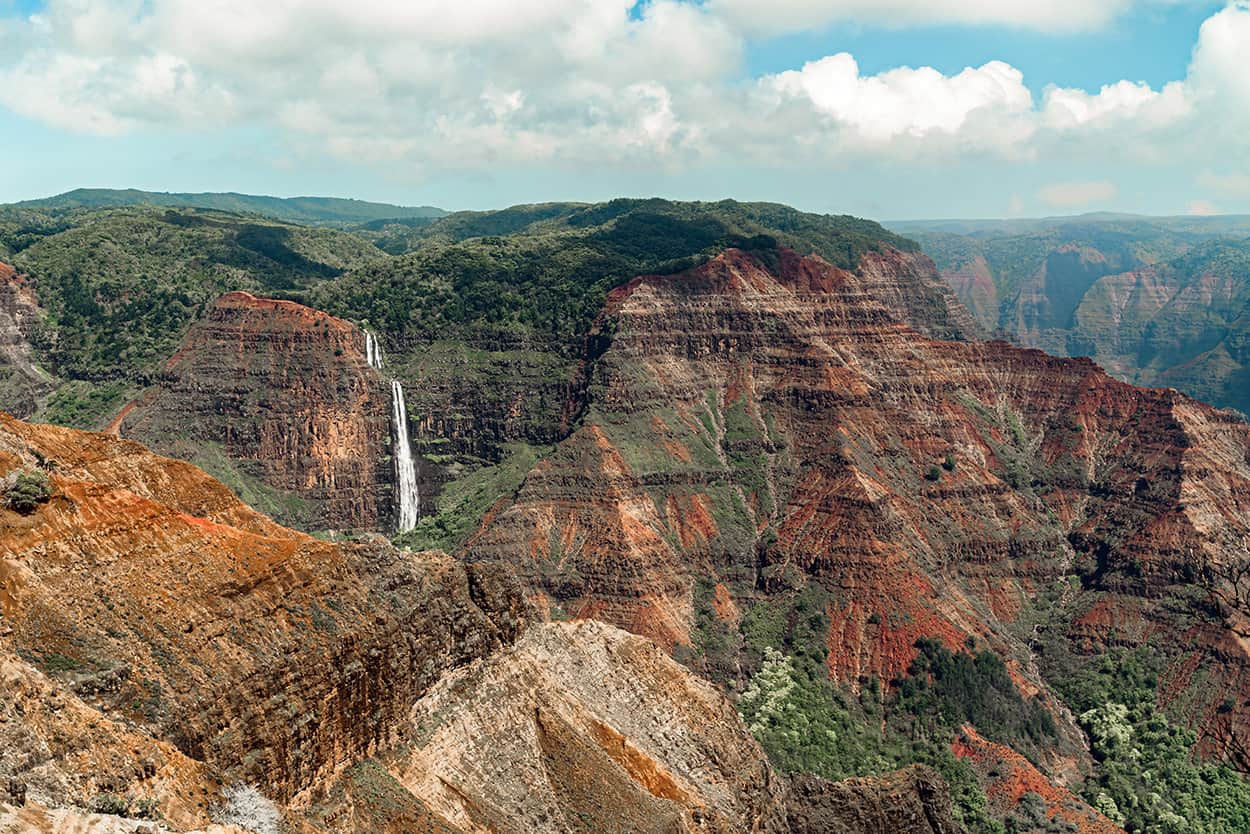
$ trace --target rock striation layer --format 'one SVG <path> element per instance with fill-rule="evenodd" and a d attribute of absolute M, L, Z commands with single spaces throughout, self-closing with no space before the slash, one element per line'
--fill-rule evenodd
<path fill-rule="evenodd" d="M 167 743 L 159 760 L 177 752 L 210 768 L 221 779 L 261 784 L 273 799 L 300 805 L 350 765 L 391 740 L 413 701 L 447 669 L 482 655 L 515 637 L 525 618 L 520 592 L 509 573 L 487 566 L 464 567 L 439 554 L 405 555 L 381 541 L 360 545 L 331 545 L 285 529 L 241 504 L 226 488 L 189 464 L 156 457 L 133 442 L 0 418 L 0 473 L 50 467 L 53 496 L 28 516 L 0 509 L 0 650 L 28 658 L 88 706 Z M 112 784 L 117 794 L 130 789 L 137 778 L 125 758 L 75 780 L 40 780 L 40 758 L 0 756 L 9 778 L 50 787 L 42 796 L 64 804 L 89 802 L 93 785 Z M 73 743 L 90 747 L 89 734 Z"/>
<path fill-rule="evenodd" d="M 0 414 L 0 478 L 43 471 L 51 492 L 30 511 L 0 511 L 0 831 L 113 833 L 157 830 L 153 823 L 123 815 L 161 816 L 160 830 L 242 834 L 242 828 L 221 824 L 222 786 L 253 784 L 291 830 L 342 832 L 438 832 L 442 834 L 619 832 L 787 832 L 790 818 L 842 820 L 846 831 L 877 831 L 860 823 L 865 804 L 878 808 L 899 834 L 955 833 L 944 786 L 925 774 L 856 781 L 844 809 L 837 787 L 812 780 L 798 793 L 774 771 L 728 700 L 650 642 L 602 623 L 531 624 L 532 613 L 512 572 L 499 565 L 463 565 L 440 554 L 399 552 L 378 538 L 357 544 L 330 544 L 278 526 L 190 464 L 156 456 L 130 440 L 26 423 Z"/>
<path fill-rule="evenodd" d="M 43 315 L 33 289 L 28 285 L 26 277 L 7 264 L 0 263 L 0 402 L 5 403 L 18 417 L 27 418 L 34 414 L 42 401 L 55 387 L 55 378 L 37 364 L 32 344 Z"/>
<path fill-rule="evenodd" d="M 585 423 L 530 472 L 514 498 L 496 507 L 463 549 L 469 558 L 511 559 L 539 592 L 539 603 L 615 623 L 676 649 L 696 641 L 696 589 L 717 584 L 724 610 L 814 582 L 829 594 L 828 666 L 831 675 L 854 686 L 873 677 L 888 681 L 907 672 L 919 637 L 936 637 L 957 651 L 968 637 L 984 640 L 1006 658 L 1024 693 L 1047 695 L 1019 617 L 1043 594 L 1057 595 L 1062 626 L 1084 649 L 1170 639 L 1171 657 L 1232 678 L 1250 671 L 1250 651 L 1235 646 L 1236 606 L 1211 611 L 1213 589 L 1231 592 L 1230 578 L 1246 564 L 1250 498 L 1250 426 L 1173 391 L 1139 389 L 1114 380 L 1088 360 L 1060 359 L 1001 343 L 948 342 L 923 336 L 883 300 L 882 278 L 900 267 L 887 256 L 867 256 L 868 268 L 854 274 L 784 250 L 775 262 L 732 249 L 704 266 L 678 275 L 641 277 L 611 293 L 599 330 L 611 342 L 596 365 Z M 1248 736 L 1250 710 L 1219 711 L 1220 695 L 1193 690 L 1190 720 L 1208 734 L 1207 749 L 1226 752 Z M 1079 731 L 1059 712 L 1069 751 L 1081 749 Z M 1087 611 L 1115 611 L 1101 631 Z"/>
<path fill-rule="evenodd" d="M 655 644 L 595 621 L 545 624 L 531 629 L 510 648 L 447 676 L 415 705 L 411 714 L 412 743 L 390 761 L 390 770 L 403 785 L 465 834 L 601 834 L 703 832 L 899 832 L 903 834 L 953 834 L 961 829 L 952 821 L 946 785 L 923 767 L 881 777 L 834 784 L 809 776 L 794 784 L 774 773 L 732 706 L 717 689 L 665 655 Z"/>
<path fill-rule="evenodd" d="M 390 396 L 384 379 L 368 364 L 365 333 L 350 323 L 292 302 L 260 298 L 244 292 L 231 292 L 218 299 L 202 320 L 193 326 L 156 385 L 115 420 L 113 429 L 164 453 L 191 460 L 222 478 L 248 501 L 286 523 L 307 529 L 380 528 L 388 526 L 394 511 L 394 468 L 390 463 Z"/>

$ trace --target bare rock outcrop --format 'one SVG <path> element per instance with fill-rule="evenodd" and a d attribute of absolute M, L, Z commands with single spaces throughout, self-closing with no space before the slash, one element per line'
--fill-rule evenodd
<path fill-rule="evenodd" d="M 26 278 L 9 265 L 0 262 L 0 409 L 9 411 L 24 419 L 35 413 L 41 402 L 55 387 L 56 379 L 37 363 L 32 345 L 42 316 L 35 293 L 28 284 Z"/>
<path fill-rule="evenodd" d="M 157 384 L 118 416 L 111 430 L 141 441 L 158 451 L 195 462 L 226 481 L 247 500 L 282 521 L 305 529 L 346 528 L 377 529 L 388 525 L 392 514 L 394 473 L 390 463 L 391 424 L 388 386 L 366 360 L 364 333 L 351 323 L 293 302 L 259 298 L 243 291 L 224 294 L 188 333 L 176 354 L 169 360 Z"/>
<path fill-rule="evenodd" d="M 279 526 L 243 505 L 224 487 L 189 464 L 158 457 L 131 442 L 102 435 L 28 424 L 0 416 L 0 475 L 49 468 L 52 498 L 27 515 L 0 508 L 0 649 L 28 658 L 82 703 L 166 744 L 167 749 L 210 768 L 219 779 L 261 784 L 273 799 L 298 805 L 336 779 L 341 770 L 391 741 L 413 701 L 448 669 L 488 653 L 516 637 L 527 615 L 520 589 L 509 573 L 486 565 L 465 567 L 440 554 L 401 554 L 383 541 L 331 545 Z M 0 773 L 37 783 L 42 760 L 0 750 Z M 92 777 L 86 776 L 44 796 L 62 803 L 88 802 Z M 120 776 L 115 793 L 140 789 Z M 64 767 L 76 768 L 68 754 L 52 755 Z M 106 772 L 131 773 L 124 760 Z M 93 749 L 87 734 L 73 744 Z"/>

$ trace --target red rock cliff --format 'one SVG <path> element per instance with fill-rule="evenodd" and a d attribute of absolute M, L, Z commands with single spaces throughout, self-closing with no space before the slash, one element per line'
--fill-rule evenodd
<path fill-rule="evenodd" d="M 498 505 L 465 549 L 466 556 L 512 559 L 547 601 L 577 615 L 603 618 L 673 646 L 691 642 L 695 582 L 718 583 L 717 616 L 733 616 L 734 603 L 814 580 L 830 592 L 829 673 L 853 684 L 872 675 L 887 681 L 908 669 L 917 637 L 935 636 L 957 648 L 968 635 L 983 638 L 1004 655 L 1024 692 L 1046 691 L 1015 618 L 1037 595 L 1067 577 L 1081 577 L 1083 591 L 1062 602 L 1069 617 L 1104 605 L 1116 614 L 1071 626 L 1085 647 L 1169 637 L 1176 652 L 1191 651 L 1194 666 L 1232 681 L 1250 673 L 1250 652 L 1237 645 L 1222 615 L 1191 617 L 1163 599 L 1205 597 L 1203 571 L 1245 563 L 1250 501 L 1250 427 L 1169 390 L 1143 390 L 1115 381 L 1087 360 L 1060 359 L 998 343 L 943 342 L 922 335 L 904 323 L 882 287 L 892 268 L 906 274 L 900 255 L 869 256 L 863 271 L 853 274 L 787 251 L 771 266 L 733 250 L 703 266 L 681 275 L 639 278 L 611 293 L 601 328 L 612 340 L 596 369 L 586 423 L 529 474 L 515 498 Z M 1204 690 L 1195 723 L 1209 731 L 1208 743 L 1250 734 L 1250 711 L 1217 716 L 1218 694 Z"/>
<path fill-rule="evenodd" d="M 60 679 L 86 706 L 116 717 L 136 731 L 173 744 L 149 754 L 169 763 L 175 751 L 228 779 L 259 783 L 272 798 L 299 803 L 332 783 L 342 770 L 391 740 L 411 705 L 442 673 L 515 638 L 524 616 L 519 589 L 506 572 L 462 566 L 439 554 L 402 554 L 386 544 L 334 545 L 282 528 L 240 503 L 228 490 L 191 465 L 155 456 L 131 441 L 46 426 L 31 426 L 0 414 L 0 477 L 42 466 L 51 470 L 52 498 L 27 516 L 0 508 L 0 649 L 29 659 Z M 53 758 L 70 775 L 46 789 L 59 802 L 86 802 L 103 783 L 122 794 L 146 778 L 123 759 L 78 762 L 63 755 Z M 14 779 L 39 783 L 39 760 L 1 756 Z"/>
<path fill-rule="evenodd" d="M 388 457 L 390 444 L 389 393 L 384 381 L 366 362 L 364 333 L 350 323 L 292 302 L 258 298 L 243 291 L 224 294 L 191 330 L 177 353 L 170 359 L 159 383 L 115 421 L 114 428 L 163 452 L 199 463 L 235 488 L 245 499 L 287 523 L 308 528 L 380 528 L 389 523 L 393 499 L 393 474 Z"/>

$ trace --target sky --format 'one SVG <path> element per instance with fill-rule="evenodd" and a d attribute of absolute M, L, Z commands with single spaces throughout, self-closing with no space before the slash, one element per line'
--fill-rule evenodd
<path fill-rule="evenodd" d="M 1250 213 L 1250 0 L 454 0 L 0 0 L 0 202 L 42 197 L 79 187 L 337 196 L 458 209 L 628 196 L 779 201 L 809 210 L 885 219 L 1040 216 L 1110 210 L 1149 214 Z"/>

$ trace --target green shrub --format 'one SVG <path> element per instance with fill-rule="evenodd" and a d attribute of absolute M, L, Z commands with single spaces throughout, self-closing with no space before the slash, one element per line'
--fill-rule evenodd
<path fill-rule="evenodd" d="M 1074 712 L 1090 740 L 1097 767 L 1082 789 L 1083 797 L 1133 834 L 1228 834 L 1250 831 L 1250 782 L 1228 765 L 1195 758 L 1196 733 L 1175 724 L 1156 704 L 1161 659 L 1147 649 L 1114 649 L 1087 667 L 1055 678 L 1055 685 Z"/>
<path fill-rule="evenodd" d="M 37 470 L 25 470 L 6 480 L 4 491 L 4 505 L 9 509 L 24 515 L 32 514 L 40 505 L 49 501 L 52 494 L 51 481 L 45 473 Z"/>
<path fill-rule="evenodd" d="M 124 798 L 112 793 L 102 793 L 93 797 L 90 803 L 90 810 L 94 813 L 121 816 L 128 816 L 130 809 L 130 803 Z"/>

